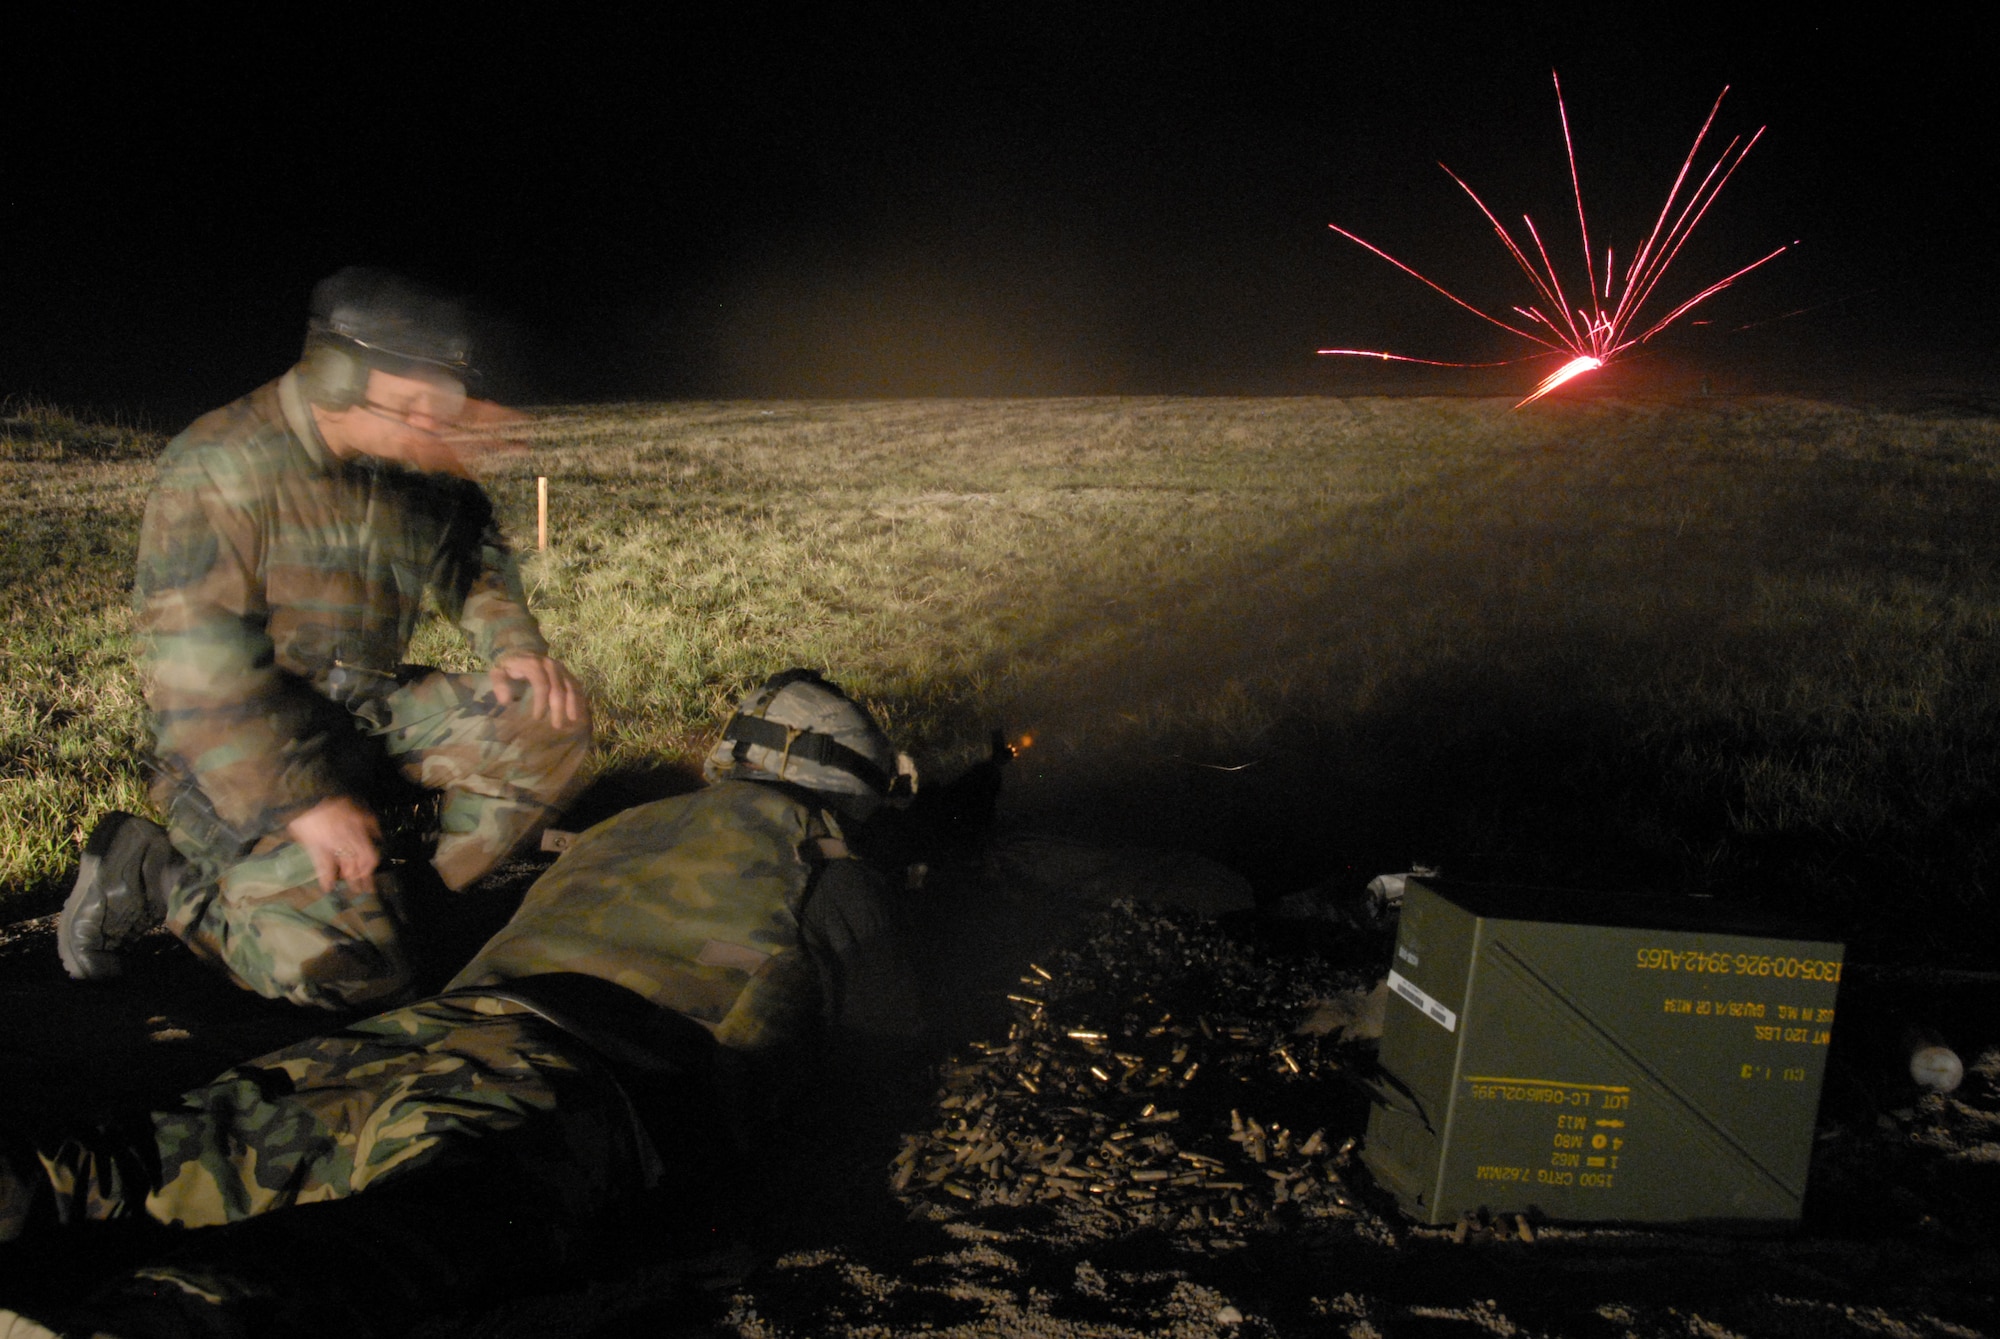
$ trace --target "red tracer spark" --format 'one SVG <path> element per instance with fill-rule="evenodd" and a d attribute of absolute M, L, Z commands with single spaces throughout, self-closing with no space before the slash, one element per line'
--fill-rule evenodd
<path fill-rule="evenodd" d="M 1531 218 L 1524 214 L 1525 242 L 1516 239 L 1465 181 L 1440 162 L 1440 166 L 1473 201 L 1538 295 L 1534 305 L 1513 307 L 1522 322 L 1503 320 L 1469 302 L 1373 244 L 1334 223 L 1329 227 L 1409 274 L 1472 314 L 1548 350 L 1528 357 L 1570 356 L 1515 407 L 1531 403 L 1572 379 L 1597 370 L 1667 327 L 1700 303 L 1797 244 L 1782 246 L 1688 297 L 1649 325 L 1640 326 L 1640 316 L 1684 243 L 1763 132 L 1732 138 L 1684 199 L 1682 194 L 1728 89 L 1719 94 L 1685 158 L 1649 235 L 1619 276 L 1614 269 L 1612 251 L 1607 247 L 1601 289 L 1595 267 L 1576 159 L 1558 78 L 1555 88 L 1577 212 L 1586 284 L 1583 302 L 1572 303 Z M 1364 357 L 1456 367 L 1496 366 L 1500 363 L 1449 362 L 1371 350 L 1319 349 L 1321 355 Z"/>

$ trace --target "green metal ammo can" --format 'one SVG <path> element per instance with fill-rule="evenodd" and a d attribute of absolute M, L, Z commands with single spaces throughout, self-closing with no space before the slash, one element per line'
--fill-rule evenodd
<path fill-rule="evenodd" d="M 1406 881 L 1380 1053 L 1383 1078 L 1367 1129 L 1362 1160 L 1412 1217 L 1436 1225 L 1472 1212 L 1525 1213 L 1550 1221 L 1651 1223 L 1739 1230 L 1781 1230 L 1799 1219 L 1842 966 L 1842 944 L 1786 935 L 1777 925 L 1699 901 L 1411 880 Z"/>

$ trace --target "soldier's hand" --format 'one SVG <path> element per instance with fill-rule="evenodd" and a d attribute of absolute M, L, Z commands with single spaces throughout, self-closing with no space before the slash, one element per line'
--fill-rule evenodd
<path fill-rule="evenodd" d="M 532 714 L 537 718 L 546 718 L 553 727 L 560 728 L 585 720 L 588 710 L 587 695 L 579 682 L 561 662 L 550 657 L 522 652 L 502 656 L 491 670 L 491 680 L 496 698 L 503 707 L 512 703 L 515 690 L 514 681 L 526 682 L 532 690 Z"/>
<path fill-rule="evenodd" d="M 331 892 L 337 882 L 344 881 L 357 892 L 372 894 L 375 890 L 373 875 L 379 863 L 380 826 L 374 814 L 352 798 L 341 796 L 326 799 L 292 819 L 286 826 L 289 836 L 308 852 L 322 891 Z"/>

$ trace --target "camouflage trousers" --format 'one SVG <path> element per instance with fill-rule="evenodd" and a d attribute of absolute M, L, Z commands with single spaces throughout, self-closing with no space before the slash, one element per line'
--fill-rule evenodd
<path fill-rule="evenodd" d="M 632 1198 L 659 1183 L 662 1164 L 620 1077 L 593 1050 L 518 1002 L 463 994 L 424 1000 L 237 1066 L 169 1106 L 131 1120 L 75 1128 L 14 1150 L 30 1207 L 15 1226 L 36 1228 L 20 1244 L 97 1276 L 44 1287 L 31 1278 L 9 1279 L 19 1304 L 66 1316 L 62 1333 L 216 1335 L 280 1334 L 345 1339 L 403 1333 L 416 1319 L 466 1301 L 489 1303 L 602 1244 L 603 1234 L 638 1211 Z M 698 1079 L 669 1078 L 673 1100 L 697 1105 L 706 1092 Z M 69 1233 L 78 1224 L 121 1222 L 125 1233 L 93 1231 L 88 1252 Z M 145 1249 L 148 1263 L 130 1264 L 134 1244 Z M 207 1229 L 167 1234 L 154 1224 Z"/>
<path fill-rule="evenodd" d="M 470 1173 L 518 1203 L 540 1205 L 573 1223 L 585 1221 L 619 1198 L 656 1184 L 661 1163 L 616 1076 L 589 1048 L 521 1004 L 474 994 L 427 999 L 239 1065 L 136 1123 L 88 1128 L 43 1141 L 35 1155 L 52 1188 L 55 1220 L 63 1224 L 145 1217 L 173 1227 L 213 1227 L 288 1208 L 343 1198 L 393 1183 L 436 1181 Z"/>
<path fill-rule="evenodd" d="M 408 910 L 395 868 L 378 869 L 372 894 L 338 883 L 330 893 L 320 887 L 307 852 L 280 831 L 247 839 L 219 824 L 199 792 L 167 778 L 159 795 L 174 845 L 191 863 L 168 900 L 167 926 L 198 955 L 219 965 L 242 986 L 262 996 L 333 1009 L 386 1001 L 408 988 L 414 972 L 406 941 Z M 530 692 L 523 683 L 505 708 L 497 701 L 487 675 L 433 672 L 364 706 L 353 719 L 407 783 L 441 794 L 434 865 L 445 887 L 462 890 L 496 866 L 541 828 L 573 792 L 590 744 L 589 720 L 559 730 L 533 715 Z"/>

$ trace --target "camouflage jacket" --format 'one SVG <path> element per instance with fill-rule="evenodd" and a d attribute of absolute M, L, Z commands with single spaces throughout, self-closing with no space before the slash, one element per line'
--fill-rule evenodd
<path fill-rule="evenodd" d="M 902 997 L 892 1008 L 910 1022 L 885 880 L 861 861 L 845 858 L 835 822 L 800 789 L 739 779 L 626 811 L 590 829 L 536 882 L 507 926 L 488 942 L 446 990 L 492 987 L 544 973 L 576 972 L 608 980 L 703 1024 L 725 1047 L 760 1052 L 808 1036 L 823 1022 L 884 1013 L 885 992 Z M 862 999 L 858 1011 L 843 998 L 851 976 Z"/>
<path fill-rule="evenodd" d="M 142 525 L 134 594 L 142 672 L 159 759 L 200 786 L 224 822 L 248 836 L 274 831 L 296 814 L 339 791 L 323 744 L 327 698 L 341 698 L 339 669 L 348 681 L 391 683 L 428 596 L 467 633 L 485 662 L 513 652 L 547 651 L 485 492 L 475 483 L 374 462 L 342 462 L 322 442 L 292 373 L 282 378 L 198 420 L 167 446 Z"/>

